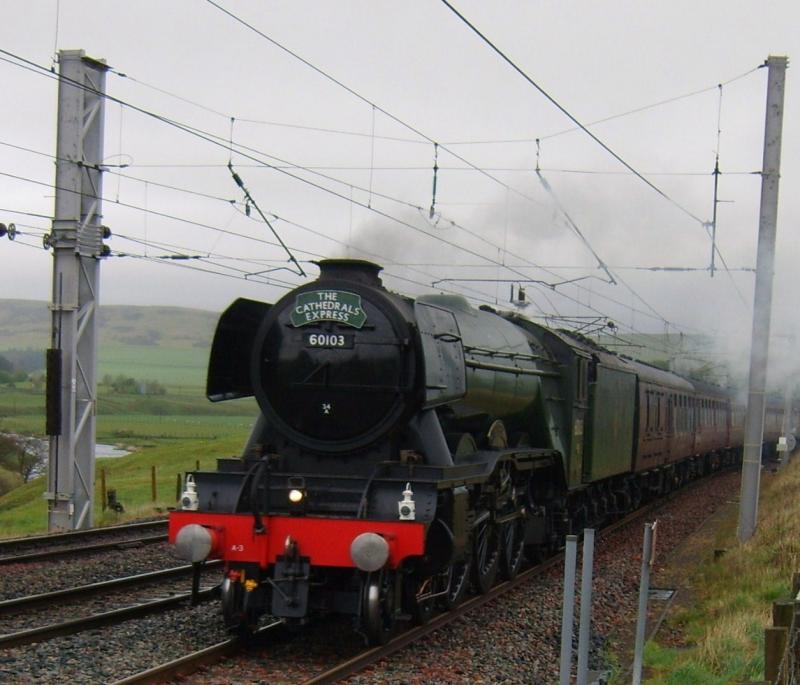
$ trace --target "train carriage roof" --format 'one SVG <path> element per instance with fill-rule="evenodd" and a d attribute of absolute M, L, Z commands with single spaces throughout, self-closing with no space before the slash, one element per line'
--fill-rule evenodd
<path fill-rule="evenodd" d="M 696 391 L 696 382 L 666 370 L 611 352 L 585 337 L 563 330 L 556 330 L 532 324 L 543 333 L 546 343 L 559 345 L 569 348 L 573 353 L 585 357 L 593 357 L 601 364 L 607 367 L 634 374 L 641 380 L 680 392 L 692 393 Z M 702 384 L 706 387 L 715 389 L 715 393 L 724 396 L 724 390 L 709 384 Z M 520 324 L 522 317 L 513 317 Z"/>

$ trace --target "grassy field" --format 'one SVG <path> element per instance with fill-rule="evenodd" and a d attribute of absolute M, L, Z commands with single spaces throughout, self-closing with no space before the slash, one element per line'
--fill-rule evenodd
<path fill-rule="evenodd" d="M 205 381 L 210 346 L 218 314 L 199 310 L 162 307 L 103 306 L 100 310 L 97 378 L 99 382 L 96 423 L 97 441 L 136 449 L 131 455 L 118 459 L 97 459 L 95 522 L 101 524 L 138 516 L 151 515 L 175 504 L 176 475 L 194 468 L 198 459 L 202 468 L 212 468 L 217 457 L 239 454 L 258 410 L 253 398 L 213 404 L 205 396 Z M 50 317 L 46 303 L 0 299 L 0 354 L 11 348 L 41 350 L 48 346 Z M 43 389 L 26 382 L 0 388 L 0 431 L 43 437 L 45 429 L 45 398 Z M 10 536 L 43 531 L 46 525 L 45 479 L 39 478 L 0 497 L 0 536 Z M 117 378 L 122 375 L 139 381 L 157 381 L 167 393 L 146 395 L 118 392 L 102 382 L 105 377 Z M 116 489 L 126 513 L 101 512 L 100 471 L 105 468 L 107 487 Z M 151 467 L 156 465 L 159 497 L 153 503 L 151 492 Z"/>
<path fill-rule="evenodd" d="M 164 385 L 202 388 L 205 384 L 209 351 L 208 347 L 187 347 L 141 346 L 113 343 L 100 347 L 98 354 L 98 380 L 107 374 L 114 376 L 121 374 L 144 380 L 157 380 Z"/>
<path fill-rule="evenodd" d="M 215 468 L 216 458 L 240 454 L 244 435 L 233 435 L 226 438 L 211 441 L 195 440 L 143 449 L 126 457 L 111 459 L 98 459 L 96 468 L 94 520 L 95 525 L 108 525 L 131 519 L 165 514 L 168 508 L 176 505 L 176 476 L 188 470 L 194 470 L 198 460 L 202 469 Z M 11 537 L 46 531 L 47 506 L 43 496 L 46 480 L 43 476 L 14 490 L 0 498 L 0 537 Z M 100 491 L 100 473 L 103 468 L 106 472 L 106 486 L 117 490 L 117 499 L 124 505 L 125 512 L 102 511 L 102 499 Z M 153 502 L 151 487 L 151 466 L 156 466 L 157 499 Z"/>
<path fill-rule="evenodd" d="M 213 404 L 203 397 L 201 387 L 167 386 L 167 395 L 155 397 L 113 394 L 101 389 L 96 420 L 97 442 L 118 445 L 135 450 L 131 455 L 121 458 L 97 460 L 95 524 L 105 524 L 163 512 L 175 502 L 176 475 L 194 468 L 198 459 L 202 468 L 212 468 L 217 457 L 238 455 L 249 433 L 257 408 L 253 399 Z M 45 477 L 40 477 L 0 497 L 0 536 L 4 537 L 43 532 L 46 527 Z M 44 435 L 44 394 L 25 385 L 15 388 L 0 388 L 0 430 L 29 435 Z M 107 488 L 116 488 L 118 500 L 125 506 L 125 513 L 101 512 L 100 470 L 105 468 Z M 151 468 L 154 464 L 157 472 L 158 498 L 153 503 L 151 491 Z"/>
<path fill-rule="evenodd" d="M 645 664 L 650 674 L 646 682 L 652 685 L 720 685 L 763 679 L 764 626 L 771 625 L 772 601 L 789 595 L 793 573 L 800 571 L 800 501 L 796 495 L 800 490 L 800 458 L 796 457 L 783 472 L 762 481 L 758 528 L 751 541 L 741 546 L 736 540 L 736 509 L 718 530 L 713 545 L 696 568 L 687 570 L 695 595 L 694 601 L 671 618 L 645 651 Z M 711 549 L 728 549 L 727 553 L 717 561 L 712 559 Z M 682 637 L 676 644 L 676 634 Z"/>
<path fill-rule="evenodd" d="M 206 440 L 222 439 L 233 434 L 240 434 L 249 428 L 257 411 L 256 403 L 252 399 L 238 400 L 215 404 L 208 401 L 201 387 L 179 386 L 167 386 L 167 394 L 162 396 L 149 396 L 117 394 L 102 386 L 99 388 L 96 430 L 98 442 L 139 446 L 154 445 L 161 441 L 172 441 L 185 439 Z M 17 433 L 43 436 L 45 428 L 44 412 L 45 400 L 43 390 L 36 391 L 27 383 L 14 388 L 0 387 L 0 430 Z"/>

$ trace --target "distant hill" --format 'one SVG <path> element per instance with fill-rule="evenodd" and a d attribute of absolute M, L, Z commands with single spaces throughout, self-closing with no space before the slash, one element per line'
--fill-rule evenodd
<path fill-rule="evenodd" d="M 175 349 L 186 348 L 209 348 L 219 314 L 203 310 L 175 307 L 106 305 L 99 308 L 99 345 L 161 346 Z M 16 348 L 27 348 L 44 349 L 50 345 L 50 312 L 47 302 L 24 300 L 0 299 L 0 351 Z"/>
<path fill-rule="evenodd" d="M 98 376 L 124 374 L 140 379 L 152 379 L 180 385 L 204 385 L 209 352 L 219 314 L 204 310 L 174 307 L 106 305 L 99 309 Z M 720 360 L 712 364 L 714 343 L 710 337 L 701 335 L 671 336 L 642 334 L 615 336 L 601 334 L 598 342 L 612 351 L 666 368 L 670 365 L 669 358 L 673 356 L 680 358 L 673 368 L 684 375 L 699 375 L 724 384 L 730 383 L 730 372 Z M 50 342 L 50 315 L 48 303 L 39 301 L 0 299 L 0 356 L 9 349 L 45 351 Z"/>
<path fill-rule="evenodd" d="M 107 305 L 99 309 L 98 380 L 108 374 L 115 377 L 121 374 L 140 380 L 154 380 L 173 385 L 204 386 L 209 352 L 219 314 L 207 311 L 176 307 Z M 50 312 L 46 301 L 0 300 L 0 357 L 9 350 L 18 350 L 7 358 L 18 363 L 21 356 L 27 360 L 25 371 L 36 371 L 44 368 L 44 351 L 50 344 Z M 30 364 L 31 355 L 41 360 L 41 367 L 37 369 L 35 360 Z M 31 353 L 19 353 L 24 350 L 35 350 Z"/>

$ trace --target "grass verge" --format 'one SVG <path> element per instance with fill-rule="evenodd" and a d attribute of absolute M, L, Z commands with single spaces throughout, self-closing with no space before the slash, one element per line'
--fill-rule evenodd
<path fill-rule="evenodd" d="M 695 599 L 691 606 L 682 608 L 668 620 L 669 630 L 660 632 L 645 650 L 646 682 L 652 685 L 716 685 L 763 679 L 763 633 L 771 618 L 771 602 L 790 593 L 792 574 L 800 570 L 800 499 L 796 496 L 800 489 L 800 459 L 796 458 L 776 476 L 763 479 L 760 497 L 758 529 L 752 539 L 742 546 L 736 540 L 735 521 L 728 520 L 718 533 L 714 547 L 729 550 L 721 559 L 714 561 L 710 551 L 689 576 Z M 675 645 L 674 633 L 682 635 L 682 644 Z"/>

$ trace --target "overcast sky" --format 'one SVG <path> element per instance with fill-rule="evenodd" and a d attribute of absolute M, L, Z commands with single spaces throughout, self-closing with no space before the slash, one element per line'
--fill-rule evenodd
<path fill-rule="evenodd" d="M 126 102 L 229 141 L 233 116 L 233 163 L 255 200 L 310 276 L 318 272 L 309 260 L 348 254 L 385 264 L 387 286 L 411 294 L 439 287 L 507 307 L 512 279 L 558 282 L 590 276 L 571 285 L 528 284 L 528 315 L 608 316 L 624 331 L 676 331 L 724 333 L 740 354 L 749 339 L 754 276 L 747 272 L 651 272 L 623 267 L 709 267 L 711 245 L 700 220 L 711 219 L 714 158 L 721 115 L 718 245 L 730 269 L 755 266 L 767 69 L 755 69 L 770 55 L 800 55 L 800 5 L 794 0 L 770 2 L 484 2 L 456 0 L 454 5 L 540 86 L 584 124 L 615 117 L 590 129 L 673 201 L 666 200 L 579 130 L 540 94 L 439 1 L 243 2 L 219 0 L 219 5 L 355 91 L 360 99 L 204 0 L 149 1 L 3 0 L 0 48 L 49 68 L 56 49 L 81 49 L 111 65 L 106 92 Z M 289 264 L 266 225 L 244 211 L 243 197 L 226 168 L 231 152 L 118 104 L 106 106 L 104 221 L 115 235 L 108 243 L 116 255 L 102 263 L 101 303 L 182 305 L 219 311 L 238 295 L 270 301 L 304 279 L 286 270 L 248 275 Z M 50 297 L 51 255 L 40 246 L 50 221 L 17 212 L 53 215 L 53 190 L 30 181 L 54 182 L 56 81 L 0 60 L 4 105 L 0 109 L 0 172 L 31 180 L 0 175 L 0 223 L 15 222 L 22 235 L 14 242 L 0 241 L 0 296 L 46 300 Z M 787 76 L 773 332 L 793 332 L 796 318 L 800 157 L 795 68 Z M 620 283 L 613 287 L 565 217 L 564 210 Z M 429 220 L 435 147 L 425 137 L 440 143 L 434 221 Z M 145 258 L 179 253 L 206 257 L 179 264 Z M 213 198 L 163 187 L 162 183 Z"/>

